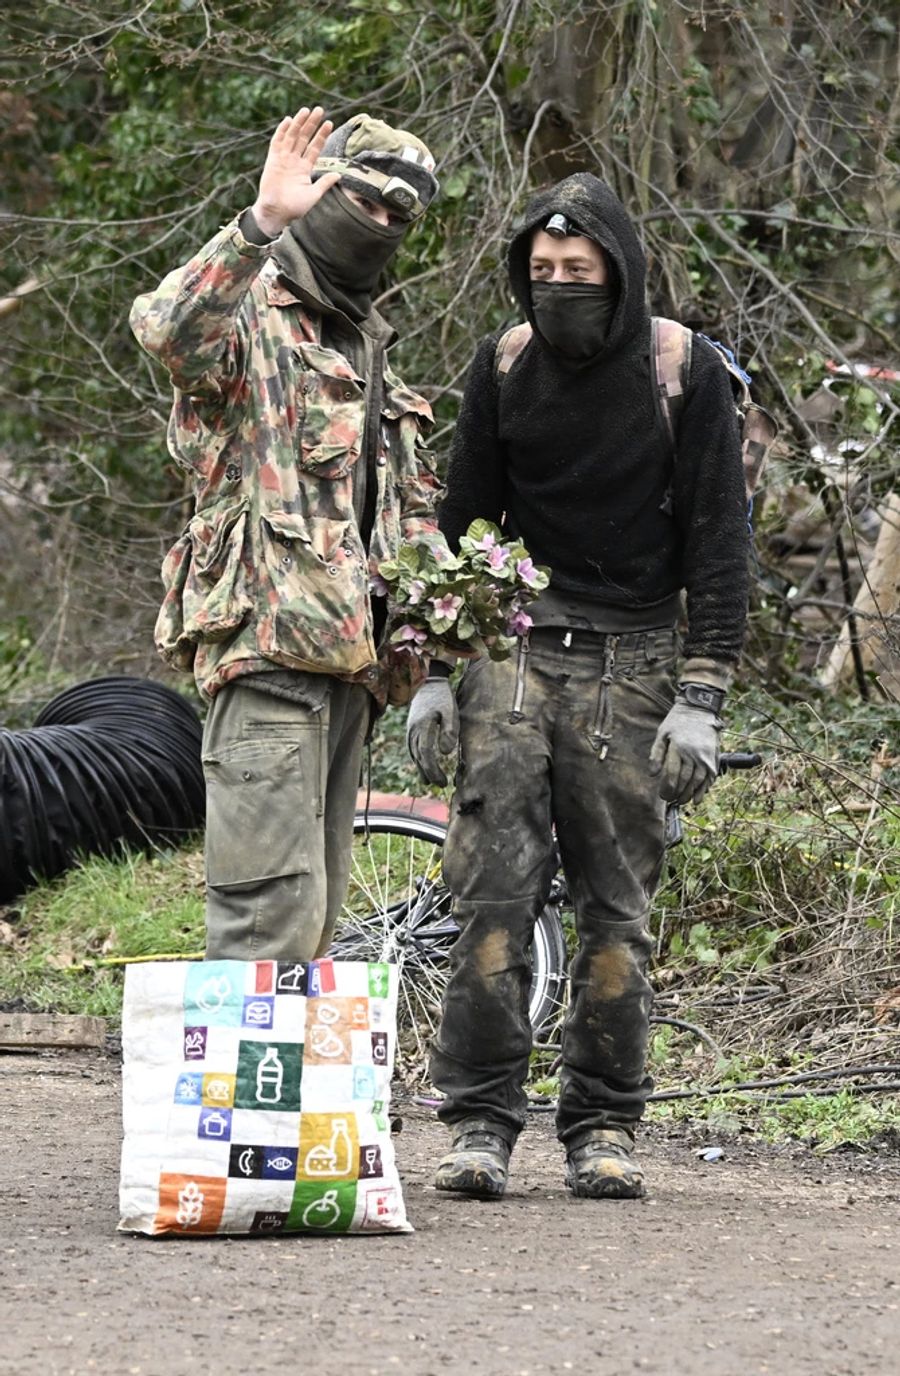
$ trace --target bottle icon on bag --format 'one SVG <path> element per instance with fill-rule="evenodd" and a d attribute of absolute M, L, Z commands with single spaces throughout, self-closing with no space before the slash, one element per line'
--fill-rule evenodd
<path fill-rule="evenodd" d="M 334 1119 L 333 1125 L 330 1149 L 334 1162 L 334 1175 L 343 1175 L 350 1172 L 352 1157 L 352 1148 L 346 1118 Z"/>
<path fill-rule="evenodd" d="M 269 1045 L 257 1069 L 256 1082 L 256 1098 L 259 1103 L 277 1103 L 281 1101 L 284 1073 L 284 1067 L 279 1057 L 277 1048 Z"/>

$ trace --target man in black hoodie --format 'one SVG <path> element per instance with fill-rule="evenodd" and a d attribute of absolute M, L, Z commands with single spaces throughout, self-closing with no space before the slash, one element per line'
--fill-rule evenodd
<path fill-rule="evenodd" d="M 650 1011 L 648 908 L 663 868 L 666 804 L 699 800 L 717 773 L 719 713 L 742 642 L 747 602 L 747 528 L 740 441 L 728 377 L 711 346 L 695 338 L 674 447 L 654 397 L 651 323 L 645 299 L 645 260 L 632 222 L 611 189 L 591 174 L 575 174 L 532 200 L 509 251 L 510 282 L 531 326 L 517 329 L 512 348 L 490 335 L 475 352 L 455 435 L 440 525 L 452 548 L 478 516 L 494 521 L 552 570 L 549 587 L 533 606 L 534 624 L 509 662 L 479 659 L 467 665 L 455 702 L 444 665 L 435 665 L 409 710 L 408 746 L 426 780 L 445 782 L 439 755 L 459 747 L 459 765 L 443 864 L 460 931 L 431 1068 L 454 1144 L 436 1173 L 437 1188 L 496 1198 L 506 1186 L 509 1154 L 526 1117 L 525 1081 L 532 1041 L 527 1012 L 533 926 L 547 898 L 554 867 L 553 828 L 572 896 L 578 936 L 563 1042 L 557 1129 L 567 1153 L 566 1182 L 577 1197 L 639 1197 L 644 1178 L 632 1155 L 635 1129 L 652 1086 L 645 1067 Z M 675 635 L 682 590 L 686 591 L 687 629 L 683 650 Z"/>

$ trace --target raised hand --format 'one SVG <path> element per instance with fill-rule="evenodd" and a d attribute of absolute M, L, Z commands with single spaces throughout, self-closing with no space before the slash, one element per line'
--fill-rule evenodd
<path fill-rule="evenodd" d="M 303 107 L 292 117 L 284 117 L 271 140 L 259 184 L 257 199 L 253 207 L 253 215 L 262 232 L 273 237 L 279 234 L 291 220 L 303 216 L 340 178 L 340 173 L 329 173 L 312 183 L 312 169 L 333 126 L 333 122 L 324 118 L 323 107 Z"/>

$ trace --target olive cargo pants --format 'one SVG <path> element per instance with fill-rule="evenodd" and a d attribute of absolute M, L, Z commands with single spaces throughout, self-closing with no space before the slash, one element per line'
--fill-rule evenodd
<path fill-rule="evenodd" d="M 645 1070 L 651 996 L 646 970 L 651 944 L 646 926 L 649 904 L 661 875 L 665 846 L 665 805 L 649 772 L 649 756 L 658 726 L 674 700 L 675 631 L 661 630 L 615 636 L 550 627 L 535 629 L 508 661 L 477 660 L 469 665 L 459 685 L 460 758 L 443 866 L 461 933 L 452 952 L 452 970 L 431 1062 L 432 1081 L 445 1095 L 438 1115 L 450 1125 L 472 1117 L 491 1120 L 512 1142 L 526 1121 L 525 1088 L 532 1038 L 527 1012 L 531 972 L 530 948 L 535 920 L 547 900 L 555 865 L 553 825 L 575 912 L 578 948 L 570 967 L 570 1002 L 563 1033 L 557 1133 L 564 1142 L 591 1128 L 634 1127 L 653 1085 Z"/>
<path fill-rule="evenodd" d="M 328 678 L 319 705 L 306 706 L 242 686 L 240 679 L 222 688 L 213 699 L 204 727 L 203 764 L 207 789 L 206 856 L 208 958 L 311 960 L 327 951 L 347 888 L 351 860 L 353 819 L 372 699 L 365 687 Z"/>

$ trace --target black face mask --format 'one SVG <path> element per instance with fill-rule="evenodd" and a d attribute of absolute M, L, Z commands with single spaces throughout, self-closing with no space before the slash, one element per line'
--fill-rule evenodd
<path fill-rule="evenodd" d="M 534 314 L 538 330 L 547 344 L 568 359 L 584 363 L 599 352 L 606 341 L 611 320 L 616 308 L 618 293 L 611 284 L 577 283 L 556 283 L 532 281 L 531 292 Z"/>
<path fill-rule="evenodd" d="M 306 255 L 317 281 L 332 304 L 343 310 L 354 320 L 364 319 L 369 313 L 373 296 L 380 274 L 399 246 L 408 227 L 406 223 L 393 226 L 381 226 L 335 187 L 328 191 L 303 217 L 291 222 L 290 231 Z"/>

